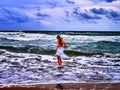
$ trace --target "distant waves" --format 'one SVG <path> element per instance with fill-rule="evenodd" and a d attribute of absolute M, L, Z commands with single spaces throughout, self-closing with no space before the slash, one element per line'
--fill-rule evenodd
<path fill-rule="evenodd" d="M 67 53 L 70 54 L 68 51 L 73 52 L 71 53 L 75 52 L 76 54 L 77 55 L 79 55 L 79 52 L 86 53 L 120 53 L 120 35 L 116 33 L 104 33 L 86 32 L 60 32 L 43 32 L 35 33 L 29 32 L 31 33 L 19 32 L 0 32 L 0 49 L 5 49 L 14 52 L 20 52 L 44 54 L 55 54 L 56 46 L 56 35 L 59 34 L 63 37 L 67 44 L 67 48 L 65 49 Z M 76 55 L 75 54 L 71 54 L 73 55 Z"/>

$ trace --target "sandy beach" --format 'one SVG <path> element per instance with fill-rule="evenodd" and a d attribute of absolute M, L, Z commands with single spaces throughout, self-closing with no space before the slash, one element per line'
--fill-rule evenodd
<path fill-rule="evenodd" d="M 0 88 L 2 90 L 27 90 L 25 89 L 34 90 L 119 90 L 120 88 L 120 83 L 60 83 L 56 84 L 43 84 L 29 85 L 11 85 L 8 87 L 6 87 Z"/>

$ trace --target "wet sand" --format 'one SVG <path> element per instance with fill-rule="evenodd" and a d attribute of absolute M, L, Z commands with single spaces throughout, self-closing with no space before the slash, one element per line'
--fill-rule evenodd
<path fill-rule="evenodd" d="M 34 90 L 120 90 L 120 83 L 60 83 L 58 84 L 43 84 L 29 85 L 15 85 L 17 86 L 13 85 L 12 87 L 12 85 L 8 87 L 6 87 L 0 88 L 0 90 L 27 90 L 25 89 Z"/>

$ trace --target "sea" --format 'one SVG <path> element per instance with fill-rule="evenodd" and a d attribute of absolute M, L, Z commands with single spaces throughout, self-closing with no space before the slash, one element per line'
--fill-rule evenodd
<path fill-rule="evenodd" d="M 76 31 L 52 31 L 30 32 L 21 32 L 23 31 L 17 32 L 11 32 L 7 31 L 9 32 L 0 32 L 0 86 L 2 87 L 7 85 L 22 84 L 28 84 L 45 83 L 49 83 L 70 82 L 112 82 L 112 83 L 116 82 L 120 83 L 120 32 L 93 32 L 89 31 L 84 32 Z M 63 60 L 62 64 L 63 66 L 60 70 L 57 66 L 56 53 L 56 44 L 57 40 L 55 36 L 60 35 L 64 40 L 66 42 L 67 46 L 63 52 L 71 58 L 70 60 Z"/>

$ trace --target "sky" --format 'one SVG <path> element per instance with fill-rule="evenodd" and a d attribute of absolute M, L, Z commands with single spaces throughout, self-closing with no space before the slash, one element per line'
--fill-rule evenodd
<path fill-rule="evenodd" d="M 36 31 L 120 31 L 120 0 L 0 0 L 0 30 L 7 30 L 7 31 L 11 30 L 15 30 L 19 31 L 23 30 Z"/>

